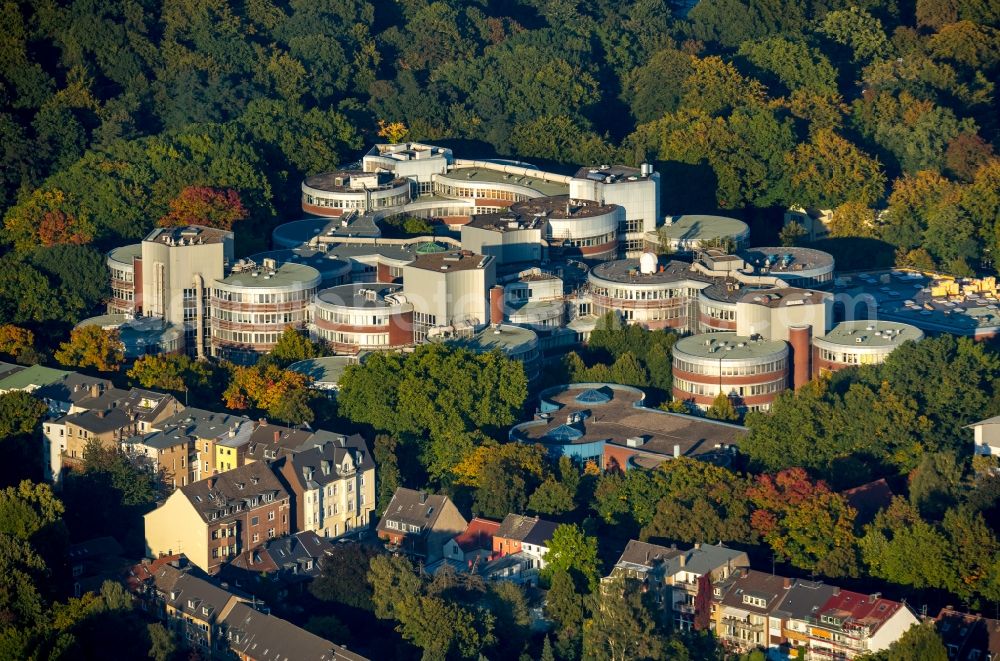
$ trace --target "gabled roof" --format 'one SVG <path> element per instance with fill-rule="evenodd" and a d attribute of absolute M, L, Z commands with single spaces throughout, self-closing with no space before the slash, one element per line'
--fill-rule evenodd
<path fill-rule="evenodd" d="M 506 516 L 494 536 L 540 546 L 546 546 L 558 524 L 535 517 L 530 517 L 513 513 Z"/>
<path fill-rule="evenodd" d="M 825 603 L 819 610 L 819 616 L 835 617 L 842 620 L 845 626 L 856 625 L 869 627 L 873 634 L 886 621 L 905 606 L 901 603 L 881 598 L 878 594 L 868 595 L 841 589 Z"/>
<path fill-rule="evenodd" d="M 790 586 L 791 579 L 750 569 L 745 569 L 732 575 L 724 584 L 721 602 L 724 606 L 761 614 L 773 612 L 778 608 Z M 763 600 L 764 605 L 759 605 L 758 599 Z"/>
<path fill-rule="evenodd" d="M 893 497 L 893 493 L 885 479 L 882 478 L 842 492 L 848 504 L 856 510 L 855 526 L 862 526 L 872 521 L 878 512 L 889 507 Z"/>
<path fill-rule="evenodd" d="M 334 545 L 311 531 L 302 531 L 292 535 L 268 541 L 263 547 L 245 552 L 236 557 L 231 563 L 235 567 L 255 572 L 263 572 L 267 573 L 285 570 L 305 578 L 317 576 L 320 572 L 322 559 L 334 551 Z"/>
<path fill-rule="evenodd" d="M 989 425 L 993 425 L 1000 424 L 1000 416 L 995 416 L 988 418 L 968 425 L 964 428 L 973 428 L 978 426 Z"/>
<path fill-rule="evenodd" d="M 615 567 L 634 569 L 650 569 L 656 564 L 682 555 L 684 552 L 674 547 L 670 547 L 634 540 L 630 540 L 623 551 Z"/>
<path fill-rule="evenodd" d="M 235 604 L 223 622 L 228 628 L 227 636 L 229 645 L 233 650 L 257 661 L 367 661 L 363 657 L 279 618 L 262 613 L 244 604 Z"/>
<path fill-rule="evenodd" d="M 942 608 L 936 619 L 936 628 L 946 646 L 955 652 L 949 654 L 949 658 L 955 661 L 984 661 L 989 658 L 1000 659 L 1000 620 L 959 612 L 947 607 Z"/>
<path fill-rule="evenodd" d="M 698 575 L 705 575 L 731 564 L 735 568 L 749 566 L 749 561 L 745 552 L 719 545 L 707 544 L 696 544 L 694 548 L 686 551 L 680 556 L 669 559 L 666 574 L 672 576 L 682 571 Z"/>
<path fill-rule="evenodd" d="M 799 579 L 794 581 L 780 605 L 779 612 L 789 619 L 803 620 L 807 618 L 818 618 L 820 609 L 836 592 L 839 588 L 819 582 Z"/>
<path fill-rule="evenodd" d="M 201 439 L 213 439 L 219 441 L 224 441 L 228 438 L 235 442 L 248 440 L 253 426 L 248 417 L 222 412 L 215 412 L 197 408 L 189 407 L 161 421 L 158 426 L 161 430 L 170 427 L 179 427 L 186 434 Z"/>
<path fill-rule="evenodd" d="M 289 496 L 268 465 L 261 462 L 254 462 L 181 487 L 174 493 L 179 493 L 188 500 L 206 522 L 220 520 L 251 508 L 255 499 L 259 499 L 256 506 Z"/>
<path fill-rule="evenodd" d="M 125 412 L 117 407 L 106 410 L 102 409 L 96 410 L 90 410 L 68 415 L 62 419 L 63 424 L 72 424 L 93 434 L 103 434 L 124 429 L 130 426 L 132 422 L 131 417 Z"/>
<path fill-rule="evenodd" d="M 279 461 L 289 463 L 291 471 L 285 474 L 304 490 L 311 490 L 342 479 L 353 471 L 364 472 L 374 467 L 374 461 L 364 438 L 358 434 L 347 437 L 326 432 L 316 432 L 308 443 L 319 443 L 309 449 L 288 455 Z"/>
<path fill-rule="evenodd" d="M 498 522 L 478 517 L 474 517 L 464 532 L 454 538 L 459 547 L 466 553 L 477 550 L 491 550 L 493 537 L 499 529 L 501 524 Z"/>
<path fill-rule="evenodd" d="M 262 421 L 250 434 L 246 452 L 248 458 L 263 461 L 276 459 L 283 455 L 300 451 L 314 434 L 311 430 L 297 429 Z"/>
<path fill-rule="evenodd" d="M 214 622 L 224 615 L 227 607 L 231 602 L 240 599 L 227 591 L 189 573 L 167 564 L 160 567 L 154 575 L 154 581 L 157 588 L 163 595 L 167 604 L 202 621 Z"/>
<path fill-rule="evenodd" d="M 420 527 L 421 534 L 433 529 L 442 510 L 450 501 L 447 496 L 431 494 L 425 492 L 399 487 L 395 492 L 378 525 L 378 531 L 388 530 L 385 525 L 387 521 L 394 521 Z"/>

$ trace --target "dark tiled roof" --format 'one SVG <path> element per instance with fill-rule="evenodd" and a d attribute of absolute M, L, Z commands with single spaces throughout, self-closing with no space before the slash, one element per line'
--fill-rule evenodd
<path fill-rule="evenodd" d="M 184 486 L 178 489 L 191 503 L 206 522 L 223 519 L 227 516 L 252 508 L 251 501 L 257 498 L 271 498 L 271 501 L 289 497 L 268 464 L 255 462 Z M 258 502 L 258 506 L 264 503 Z"/>
<path fill-rule="evenodd" d="M 260 461 L 276 459 L 281 456 L 299 451 L 313 435 L 312 431 L 301 429 L 296 429 L 264 421 L 256 427 L 250 435 L 247 451 L 247 457 Z"/>
<path fill-rule="evenodd" d="M 949 658 L 955 661 L 984 661 L 989 658 L 1000 659 L 1000 620 L 964 613 L 943 607 L 936 619 L 936 628 L 946 646 L 955 650 L 953 655 L 949 654 Z"/>
<path fill-rule="evenodd" d="M 305 489 L 312 489 L 341 479 L 353 471 L 342 471 L 346 462 L 350 461 L 356 471 L 361 472 L 374 468 L 374 461 L 363 437 L 357 434 L 348 437 L 327 432 L 317 432 L 307 441 L 311 448 L 287 456 L 284 460 L 291 464 L 296 481 Z"/>
<path fill-rule="evenodd" d="M 725 591 L 721 602 L 726 606 L 759 613 L 768 613 L 778 608 L 791 583 L 791 579 L 754 570 L 744 570 L 735 574 L 727 581 L 728 587 Z M 767 605 L 761 606 L 745 601 L 746 596 L 764 599 Z"/>
<path fill-rule="evenodd" d="M 386 531 L 385 522 L 389 520 L 400 522 L 420 527 L 422 533 L 433 528 L 436 521 L 446 503 L 450 502 L 447 496 L 431 494 L 400 487 L 395 492 L 378 525 L 378 531 Z"/>
<path fill-rule="evenodd" d="M 618 561 L 618 565 L 625 564 L 649 568 L 653 567 L 655 563 L 664 561 L 682 555 L 684 551 L 674 548 L 630 539 Z"/>
<path fill-rule="evenodd" d="M 799 579 L 794 582 L 788 590 L 786 596 L 780 604 L 780 612 L 792 619 L 802 620 L 808 617 L 817 617 L 820 609 L 837 591 L 837 587 L 818 582 Z"/>
<path fill-rule="evenodd" d="M 164 420 L 159 424 L 159 428 L 180 427 L 187 434 L 202 439 L 221 439 L 234 430 L 240 429 L 250 421 L 248 417 L 190 407 Z"/>
<path fill-rule="evenodd" d="M 213 584 L 167 564 L 159 568 L 154 575 L 154 581 L 157 588 L 164 596 L 166 603 L 203 621 L 214 622 L 220 617 L 234 595 Z"/>
<path fill-rule="evenodd" d="M 287 570 L 304 577 L 314 577 L 320 574 L 322 559 L 334 551 L 335 546 L 312 531 L 303 531 L 290 536 L 271 540 L 261 548 L 244 552 L 231 562 L 234 567 L 256 572 L 272 572 Z"/>
<path fill-rule="evenodd" d="M 258 661 L 365 661 L 365 658 L 279 618 L 262 613 L 243 604 L 236 604 L 223 622 L 228 628 L 228 642 L 232 649 Z"/>
<path fill-rule="evenodd" d="M 103 434 L 126 428 L 131 425 L 131 417 L 125 412 L 117 408 L 84 411 L 66 416 L 63 420 L 66 424 L 72 424 L 94 434 Z"/>
<path fill-rule="evenodd" d="M 535 517 L 529 517 L 517 514 L 507 514 L 494 536 L 506 539 L 510 539 L 524 543 L 542 546 L 546 546 L 558 524 Z"/>

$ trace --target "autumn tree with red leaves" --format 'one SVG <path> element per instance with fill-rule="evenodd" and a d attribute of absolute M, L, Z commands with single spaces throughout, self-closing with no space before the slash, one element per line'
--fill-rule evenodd
<path fill-rule="evenodd" d="M 221 189 L 199 186 L 185 187 L 170 203 L 170 212 L 159 220 L 159 226 L 168 227 L 198 225 L 227 230 L 231 230 L 236 223 L 247 218 L 248 214 L 237 191 L 230 189 Z"/>
<path fill-rule="evenodd" d="M 840 494 L 831 491 L 825 482 L 812 480 L 803 468 L 790 468 L 773 475 L 761 474 L 746 492 L 756 509 L 751 516 L 751 526 L 770 545 L 777 557 L 791 562 L 794 566 L 833 577 L 857 574 L 856 540 L 854 533 L 855 511 Z"/>

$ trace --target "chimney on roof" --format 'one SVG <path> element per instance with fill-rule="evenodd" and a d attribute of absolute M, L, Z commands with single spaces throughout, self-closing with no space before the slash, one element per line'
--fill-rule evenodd
<path fill-rule="evenodd" d="M 701 546 L 701 544 L 700 542 L 696 542 L 695 544 L 694 542 L 694 549 L 696 550 L 700 550 Z"/>
<path fill-rule="evenodd" d="M 423 504 L 426 502 L 427 496 L 426 492 L 420 490 L 419 495 L 420 499 L 420 503 Z"/>
<path fill-rule="evenodd" d="M 216 478 L 214 477 L 209 477 L 207 480 L 207 485 L 209 489 L 213 489 L 216 483 Z"/>
<path fill-rule="evenodd" d="M 280 439 L 280 431 L 276 430 L 275 430 L 273 435 L 274 443 L 278 443 Z"/>
<path fill-rule="evenodd" d="M 788 590 L 791 586 L 791 579 L 784 576 L 783 581 L 783 588 Z"/>
<path fill-rule="evenodd" d="M 679 556 L 679 565 L 682 569 L 683 568 L 687 565 L 686 564 L 687 552 L 683 553 Z"/>

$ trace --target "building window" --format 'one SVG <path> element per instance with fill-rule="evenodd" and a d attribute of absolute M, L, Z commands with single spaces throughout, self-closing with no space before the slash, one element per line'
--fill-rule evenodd
<path fill-rule="evenodd" d="M 275 529 L 273 528 L 269 528 L 267 534 L 268 538 L 273 538 L 275 535 Z"/>
<path fill-rule="evenodd" d="M 252 541 L 255 543 L 259 542 L 259 533 L 254 533 L 252 537 Z"/>
<path fill-rule="evenodd" d="M 268 521 L 273 521 L 275 518 L 275 514 L 273 510 L 272 510 L 268 512 Z"/>
<path fill-rule="evenodd" d="M 257 526 L 259 523 L 259 517 L 257 516 L 252 516 L 250 522 L 251 526 Z"/>

